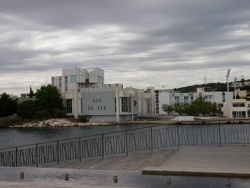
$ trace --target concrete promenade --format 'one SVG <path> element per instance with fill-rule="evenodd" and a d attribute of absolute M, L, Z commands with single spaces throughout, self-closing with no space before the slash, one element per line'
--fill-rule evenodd
<path fill-rule="evenodd" d="M 156 167 L 147 167 L 142 170 L 143 174 L 175 175 L 176 176 L 197 176 L 232 177 L 245 177 L 250 178 L 250 147 L 242 147 L 185 147 L 176 153 L 169 159 L 160 166 Z"/>
<path fill-rule="evenodd" d="M 43 165 L 43 167 L 50 168 L 58 168 L 75 169 L 96 170 L 101 170 L 122 171 L 140 171 L 140 172 L 146 167 L 158 167 L 163 164 L 177 152 L 176 150 L 160 150 L 153 153 L 144 153 L 130 154 L 128 157 L 123 155 L 124 156 L 111 156 L 104 159 L 91 159 L 85 160 L 81 162 L 64 162 L 58 165 L 52 164 Z"/>
<path fill-rule="evenodd" d="M 53 164 L 42 166 L 49 169 L 53 168 L 56 173 L 56 167 L 58 170 L 75 169 L 91 170 L 94 173 L 100 171 L 105 171 L 108 173 L 114 171 L 123 171 L 140 173 L 144 174 L 178 176 L 193 176 L 216 177 L 225 177 L 250 178 L 250 147 L 243 147 L 240 146 L 236 147 L 183 147 L 178 151 L 174 150 L 170 151 L 164 150 L 155 151 L 155 153 L 146 153 L 130 154 L 128 157 L 124 156 L 114 156 L 103 159 L 97 159 L 87 160 L 80 162 L 67 162 L 57 165 Z M 76 187 L 74 188 L 83 187 L 101 187 L 105 188 L 111 186 L 89 185 L 77 185 L 70 183 L 54 183 L 46 182 L 37 184 L 36 182 L 14 182 L 0 181 L 0 187 L 21 187 L 19 188 L 26 187 L 49 188 Z M 118 185 L 112 184 L 116 187 Z M 124 187 L 121 184 L 120 187 Z"/>

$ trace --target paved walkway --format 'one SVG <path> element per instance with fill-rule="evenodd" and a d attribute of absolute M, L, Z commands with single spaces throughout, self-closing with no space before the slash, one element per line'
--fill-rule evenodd
<path fill-rule="evenodd" d="M 98 159 L 86 160 L 82 162 L 65 162 L 58 165 L 45 165 L 42 167 L 57 168 L 76 169 L 97 170 L 128 171 L 141 171 L 146 167 L 152 166 L 156 167 L 161 165 L 164 163 L 178 151 L 165 150 L 161 150 L 154 153 L 145 153 L 131 154 L 127 157 L 128 156 L 114 156 L 108 157 L 104 159 Z"/>
<path fill-rule="evenodd" d="M 86 185 L 78 185 L 70 184 L 70 182 L 67 186 L 67 184 L 62 185 L 53 183 L 45 183 L 39 184 L 35 182 L 14 182 L 0 181 L 0 187 L 3 188 L 37 188 L 107 188 L 114 187 L 127 188 L 129 187 L 115 186 L 104 186 Z"/>
<path fill-rule="evenodd" d="M 157 167 L 147 167 L 143 169 L 142 173 L 146 174 L 176 175 L 181 176 L 185 175 L 194 176 L 208 176 L 231 177 L 250 177 L 250 147 L 184 147 L 161 165 Z"/>

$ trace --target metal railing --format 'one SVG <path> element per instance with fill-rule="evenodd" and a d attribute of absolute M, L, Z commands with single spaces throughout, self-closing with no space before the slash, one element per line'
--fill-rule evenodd
<path fill-rule="evenodd" d="M 193 146 L 200 145 L 219 146 L 234 145 L 239 144 L 245 146 L 250 144 L 250 124 L 224 124 L 222 125 L 218 124 L 216 125 L 187 125 L 165 126 L 154 126 L 109 133 L 90 136 L 55 141 L 15 147 L 2 149 L 0 151 L 0 166 L 8 166 L 12 167 L 27 166 L 39 166 L 40 164 L 51 163 L 55 163 L 59 164 L 61 162 L 71 160 L 77 160 L 81 161 L 88 158 L 95 157 L 105 158 L 103 157 L 108 156 L 123 154 L 129 156 L 129 153 L 133 153 L 141 151 L 146 151 L 153 152 L 154 150 L 163 148 L 167 149 L 174 148 L 178 149 L 182 146 Z"/>

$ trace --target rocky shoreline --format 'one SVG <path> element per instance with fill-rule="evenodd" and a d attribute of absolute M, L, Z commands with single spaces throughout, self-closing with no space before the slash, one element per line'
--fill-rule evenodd
<path fill-rule="evenodd" d="M 246 118 L 244 119 L 224 118 L 218 119 L 187 121 L 137 121 L 130 122 L 132 121 L 126 122 L 85 122 L 87 123 L 80 122 L 76 120 L 70 120 L 66 118 L 61 118 L 63 119 L 51 119 L 42 121 L 30 122 L 28 123 L 11 126 L 8 128 L 38 128 L 59 127 L 78 127 L 99 126 L 110 126 L 117 125 L 146 124 L 154 124 L 175 125 L 195 125 L 214 124 L 250 124 L 250 119 Z"/>
<path fill-rule="evenodd" d="M 52 119 L 41 121 L 25 123 L 26 124 L 20 124 L 11 126 L 8 128 L 37 128 L 60 127 L 83 127 L 94 126 L 98 126 L 113 125 L 113 123 L 107 122 L 92 122 L 82 123 L 84 122 L 71 121 L 66 118 L 61 118 L 63 119 Z"/>

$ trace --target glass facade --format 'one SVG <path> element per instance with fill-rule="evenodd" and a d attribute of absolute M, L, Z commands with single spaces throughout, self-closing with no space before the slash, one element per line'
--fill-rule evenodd
<path fill-rule="evenodd" d="M 131 112 L 131 97 L 121 97 L 121 111 L 124 112 Z"/>

